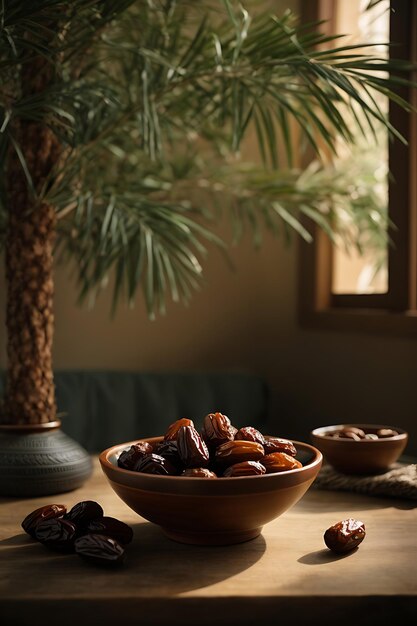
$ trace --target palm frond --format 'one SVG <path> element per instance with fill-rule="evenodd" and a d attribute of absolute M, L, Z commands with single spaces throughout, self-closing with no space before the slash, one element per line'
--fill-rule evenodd
<path fill-rule="evenodd" d="M 107 282 L 111 270 L 115 270 L 116 279 L 113 296 L 113 309 L 117 304 L 122 295 L 132 304 L 138 288 L 142 286 L 148 312 L 151 318 L 157 311 L 164 314 L 166 295 L 168 291 L 173 300 L 187 302 L 192 291 L 202 284 L 202 273 L 201 258 L 207 253 L 203 241 L 220 244 L 218 237 L 191 217 L 189 208 L 185 205 L 152 201 L 134 192 L 127 191 L 120 196 L 101 194 L 98 199 L 89 194 L 79 196 L 73 220 L 62 220 L 59 228 L 60 240 L 59 251 L 62 258 L 74 257 L 77 261 L 77 274 L 80 302 L 84 301 L 87 295 L 96 295 Z"/>
<path fill-rule="evenodd" d="M 381 124 L 396 140 L 404 140 L 378 105 L 379 93 L 410 111 L 410 104 L 397 94 L 398 87 L 409 85 L 410 63 L 383 57 L 366 45 L 344 45 L 339 36 L 322 35 L 318 25 L 301 25 L 289 10 L 282 17 L 261 13 L 253 17 L 237 2 L 226 0 L 210 3 L 164 0 L 32 0 L 4 0 L 0 6 L 0 226 L 0 247 L 4 240 L 7 218 L 5 183 L 7 153 L 20 149 L 12 131 L 17 120 L 29 120 L 48 125 L 60 139 L 64 154 L 35 194 L 55 206 L 59 219 L 58 252 L 76 260 L 81 299 L 98 291 L 115 271 L 114 307 L 123 294 L 130 302 L 141 285 L 150 315 L 164 309 L 165 295 L 187 301 L 202 279 L 201 264 L 208 245 L 223 245 L 214 233 L 212 206 L 228 204 L 237 235 L 249 225 L 257 242 L 266 228 L 289 239 L 292 232 L 311 239 L 300 218 L 306 214 L 332 237 L 360 247 L 371 232 L 379 242 L 385 237 L 386 215 L 367 185 L 359 192 L 353 179 L 324 167 L 302 173 L 286 168 L 293 164 L 294 146 L 309 145 L 320 159 L 324 146 L 336 156 L 340 143 L 355 144 L 359 132 L 369 136 Z M 40 56 L 53 70 L 48 84 L 41 90 L 31 90 L 22 80 L 22 71 Z M 239 159 L 240 145 L 253 127 L 264 166 L 243 163 Z M 337 207 L 351 214 L 357 227 L 353 235 L 337 218 Z"/>

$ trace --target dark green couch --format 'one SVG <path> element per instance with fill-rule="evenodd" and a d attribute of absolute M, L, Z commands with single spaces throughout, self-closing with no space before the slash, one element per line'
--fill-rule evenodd
<path fill-rule="evenodd" d="M 177 418 L 186 417 L 193 419 L 199 429 L 205 413 L 219 411 L 226 413 L 236 426 L 252 425 L 262 428 L 266 421 L 268 401 L 268 389 L 262 378 L 253 375 L 225 373 L 206 374 L 148 373 L 80 370 L 76 371 L 56 371 L 55 376 L 57 403 L 63 430 L 91 452 L 96 452 L 114 444 L 139 438 L 163 434 L 169 424 Z M 4 381 L 0 378 L 0 396 Z"/>

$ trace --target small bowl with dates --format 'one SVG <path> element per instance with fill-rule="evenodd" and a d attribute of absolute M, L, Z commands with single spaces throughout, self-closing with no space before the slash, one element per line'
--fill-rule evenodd
<path fill-rule="evenodd" d="M 395 426 L 391 426 L 371 424 L 341 424 L 337 425 L 327 426 L 314 429 L 311 433 L 312 442 L 323 454 L 326 461 L 336 470 L 343 474 L 358 475 L 372 475 L 385 472 L 396 462 L 404 450 L 408 440 L 408 435 L 406 431 Z"/>
<path fill-rule="evenodd" d="M 305 493 L 316 478 L 322 462 L 322 454 L 314 446 L 300 442 L 264 435 L 253 427 L 235 428 L 227 416 L 219 412 L 206 415 L 199 433 L 192 420 L 182 418 L 170 425 L 164 436 L 143 439 L 114 446 L 102 452 L 99 457 L 102 468 L 113 489 L 126 504 L 145 519 L 159 525 L 168 537 L 179 542 L 204 545 L 225 545 L 243 542 L 257 537 L 265 524 L 279 516 L 295 504 Z"/>

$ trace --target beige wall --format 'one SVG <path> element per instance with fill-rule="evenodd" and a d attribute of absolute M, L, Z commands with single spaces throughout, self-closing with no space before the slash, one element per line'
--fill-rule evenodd
<path fill-rule="evenodd" d="M 93 312 L 77 308 L 74 304 L 76 294 L 64 268 L 58 268 L 56 274 L 56 325 L 54 359 L 56 368 L 99 368 L 156 371 L 247 371 L 265 375 L 273 390 L 274 406 L 272 430 L 283 435 L 305 437 L 312 426 L 348 421 L 396 424 L 409 429 L 414 435 L 408 451 L 417 454 L 417 396 L 416 389 L 417 341 L 351 334 L 329 333 L 301 330 L 296 323 L 296 245 L 286 249 L 282 243 L 268 237 L 262 249 L 255 252 L 248 240 L 232 253 L 237 272 L 230 272 L 219 253 L 213 252 L 206 265 L 206 287 L 194 299 L 188 308 L 178 305 L 169 306 L 168 316 L 149 322 L 140 297 L 134 310 L 121 307 L 113 321 L 109 319 L 109 298 L 105 295 Z M 0 334 L 1 357 L 0 366 L 4 366 L 4 323 L 1 319 Z M 0 282 L 0 311 L 4 314 L 4 284 Z"/>
<path fill-rule="evenodd" d="M 282 242 L 267 237 L 261 251 L 255 251 L 248 239 L 231 252 L 237 272 L 230 271 L 218 251 L 213 251 L 205 265 L 206 288 L 196 295 L 188 309 L 178 304 L 169 306 L 168 315 L 151 322 L 147 319 L 141 297 L 133 311 L 122 306 L 113 321 L 109 317 L 109 296 L 103 296 L 93 312 L 75 307 L 75 291 L 64 268 L 56 268 L 56 324 L 54 359 L 56 368 L 100 368 L 156 371 L 221 370 L 249 371 L 265 375 L 274 392 L 273 431 L 278 434 L 306 437 L 309 427 L 348 420 L 378 422 L 403 426 L 414 433 L 408 450 L 417 454 L 417 341 L 362 335 L 304 331 L 296 324 L 296 297 L 297 245 L 286 248 Z M 0 368 L 5 366 L 4 295 L 4 279 L 0 278 Z"/>
<path fill-rule="evenodd" d="M 167 315 L 152 322 L 147 318 L 141 295 L 137 299 L 135 310 L 121 305 L 114 319 L 110 319 L 110 293 L 104 293 L 93 311 L 75 307 L 76 293 L 75 287 L 69 280 L 66 268 L 56 268 L 55 327 L 54 360 L 56 368 L 74 368 L 78 367 L 146 370 L 233 369 L 256 371 L 260 368 L 266 371 L 262 364 L 262 353 L 268 344 L 272 332 L 274 338 L 278 337 L 285 328 L 291 316 L 292 302 L 285 296 L 291 288 L 291 269 L 295 250 L 284 250 L 278 242 L 269 237 L 265 246 L 256 252 L 249 240 L 231 253 L 237 271 L 230 270 L 219 252 L 213 249 L 205 266 L 206 274 L 206 287 L 196 295 L 189 306 L 170 304 Z M 4 284 L 1 280 L 0 313 L 4 315 Z M 0 345 L 4 348 L 4 323 L 1 324 Z M 0 365 L 4 365 L 4 349 L 2 349 Z"/>

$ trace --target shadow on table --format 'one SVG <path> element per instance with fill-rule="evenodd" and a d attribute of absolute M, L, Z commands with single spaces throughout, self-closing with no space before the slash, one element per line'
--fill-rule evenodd
<path fill-rule="evenodd" d="M 22 533 L 9 537 L 0 541 L 0 546 L 13 546 L 17 547 L 22 546 L 36 545 L 34 541 L 25 533 L 22 530 Z"/>
<path fill-rule="evenodd" d="M 356 548 L 345 554 L 337 554 L 327 549 L 323 549 L 311 552 L 304 555 L 296 560 L 300 563 L 310 565 L 320 565 L 340 560 L 348 557 L 356 552 L 359 548 Z"/>
<path fill-rule="evenodd" d="M 209 586 L 227 579 L 253 566 L 262 556 L 266 549 L 266 542 L 262 535 L 253 540 L 244 543 L 227 546 L 201 546 L 182 544 L 168 539 L 156 525 L 149 523 L 140 523 L 133 525 L 135 536 L 133 544 L 128 547 L 129 562 L 127 567 L 133 572 L 140 570 L 146 573 L 146 585 L 149 590 L 162 586 L 169 590 L 170 595 L 174 595 L 191 590 Z"/>
<path fill-rule="evenodd" d="M 12 536 L 0 542 L 0 553 L 9 563 L 3 594 L 14 593 L 17 588 L 30 590 L 31 596 L 47 593 L 59 597 L 64 592 L 67 597 L 83 597 L 89 588 L 93 575 L 95 595 L 107 597 L 110 583 L 112 595 L 122 597 L 133 590 L 139 596 L 158 596 L 161 592 L 167 597 L 216 584 L 250 568 L 263 556 L 267 545 L 262 535 L 248 542 L 229 546 L 196 546 L 177 543 L 165 537 L 159 527 L 148 522 L 132 524 L 134 532 L 134 541 L 126 547 L 126 564 L 117 570 L 95 566 L 83 560 L 75 554 L 64 554 L 51 551 L 24 534 Z"/>

